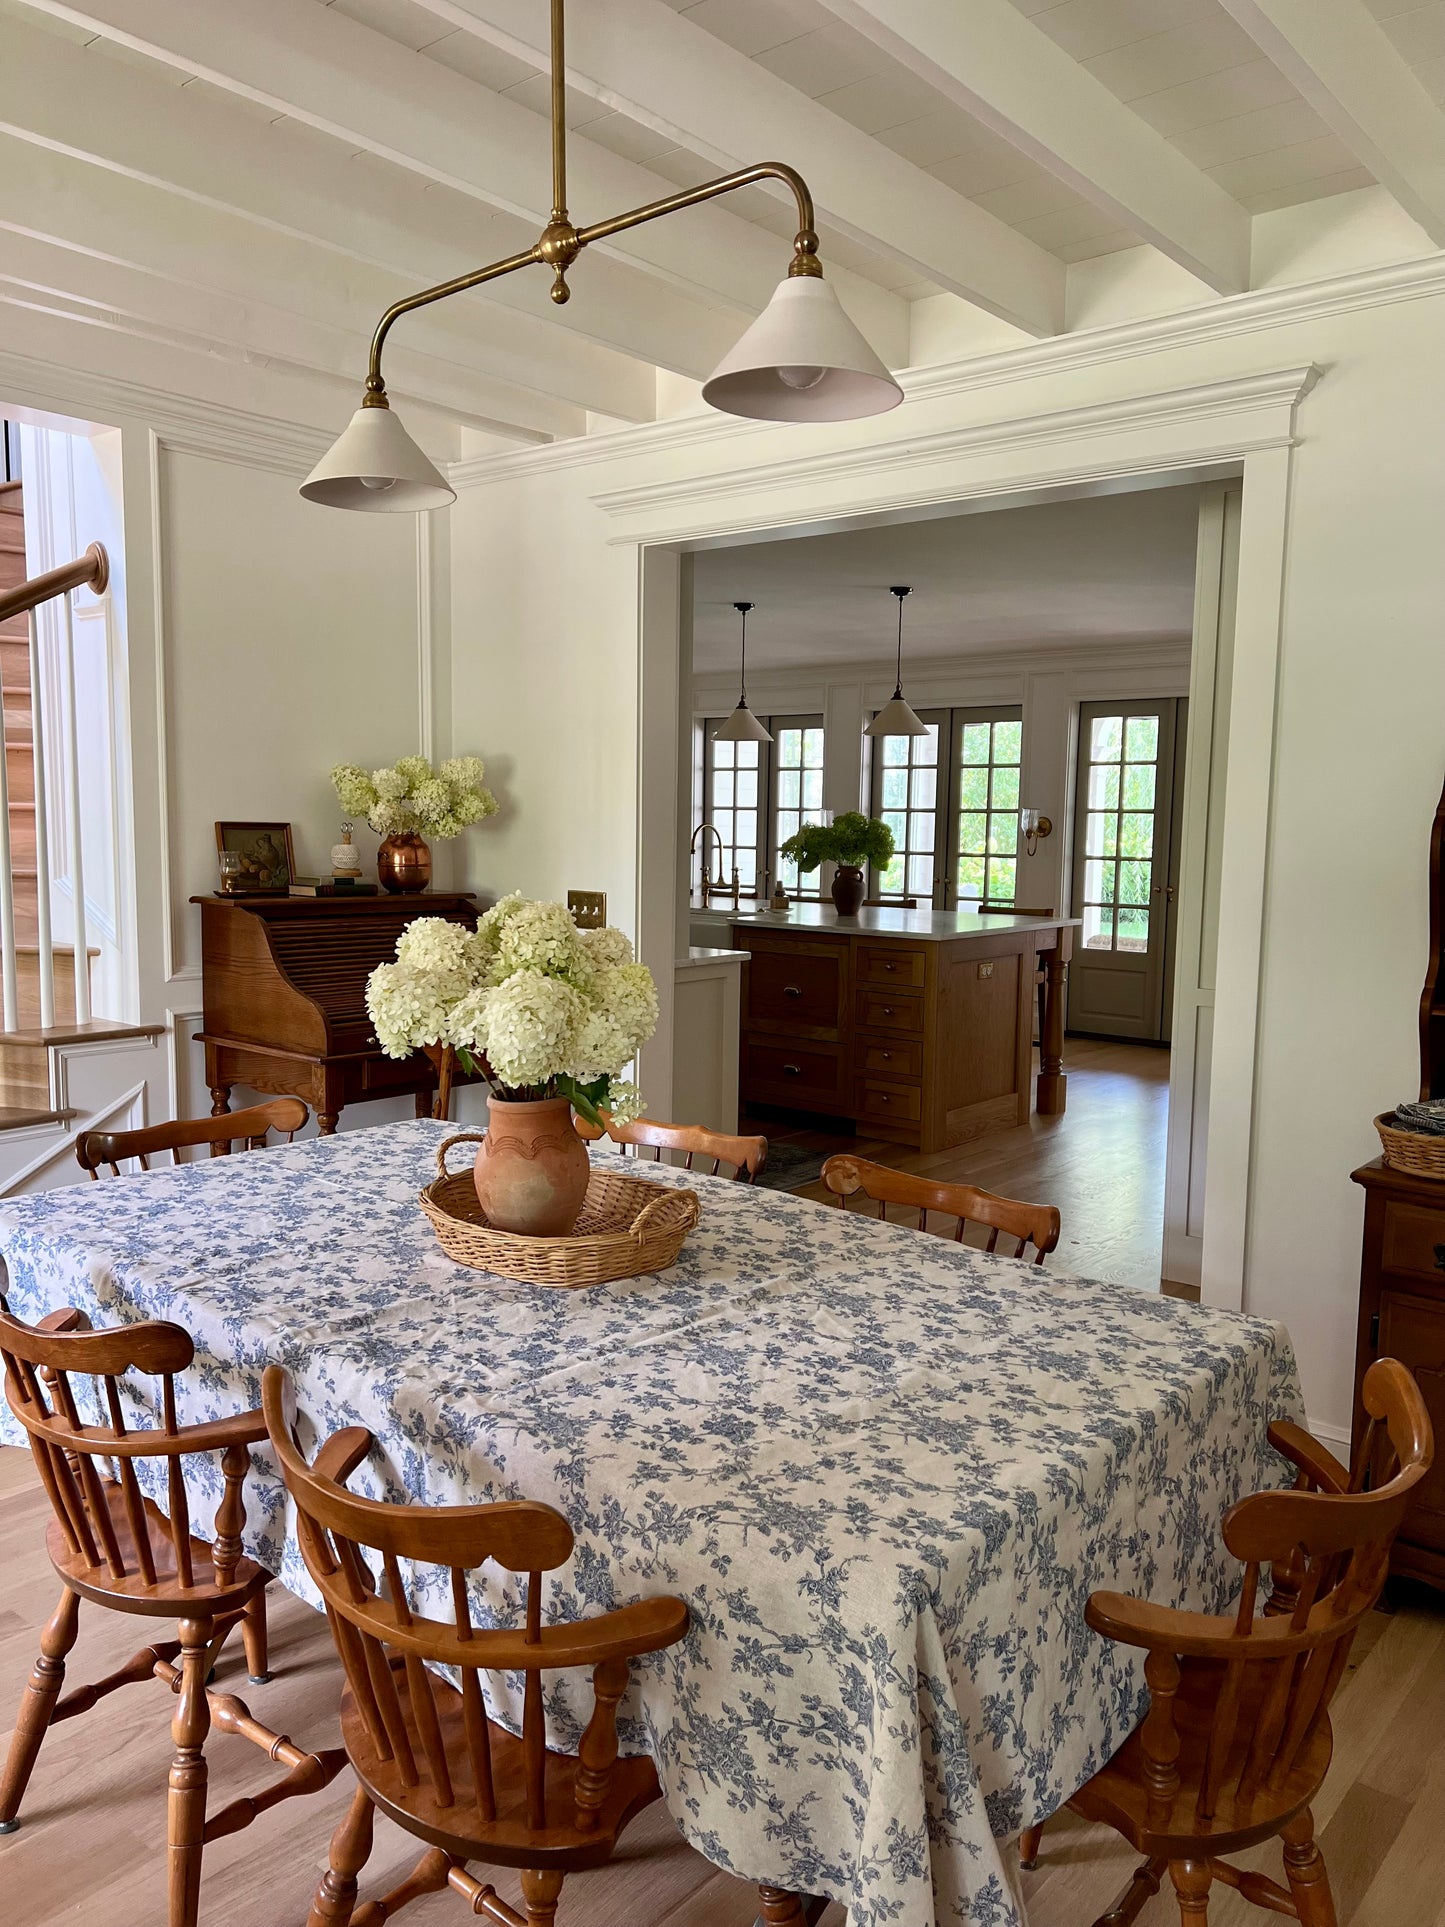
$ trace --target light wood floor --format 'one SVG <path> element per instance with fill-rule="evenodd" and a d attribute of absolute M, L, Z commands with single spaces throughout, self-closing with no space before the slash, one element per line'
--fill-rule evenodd
<path fill-rule="evenodd" d="M 1337 1700 L 1335 1764 L 1315 1812 L 1339 1907 L 1339 1927 L 1445 1927 L 1445 1601 L 1413 1589 L 1392 1615 L 1374 1614 L 1356 1647 L 1354 1667 Z M 42 1752 L 16 1834 L 0 1839 L 0 1921 L 11 1927 L 164 1927 L 164 1787 L 169 1760 L 169 1696 L 157 1685 L 128 1687 L 91 1713 L 53 1729 Z M 757 1912 L 754 1890 L 716 1870 L 684 1844 L 659 1803 L 640 1819 L 613 1867 L 569 1881 L 560 1910 L 561 1927 L 748 1927 Z M 202 1904 L 203 1927 L 300 1927 L 324 1861 L 329 1833 L 350 1795 L 345 1775 L 323 1795 L 286 1804 L 243 1833 L 207 1848 Z M 35 1653 L 38 1629 L 53 1607 L 57 1587 L 42 1548 L 48 1510 L 26 1452 L 0 1450 L 0 1718 L 9 1722 Z M 339 1678 L 324 1620 L 284 1592 L 272 1589 L 272 1684 L 249 1689 L 238 1655 L 222 1657 L 217 1685 L 247 1697 L 255 1714 L 307 1745 L 336 1745 Z M 1133 1858 L 1113 1834 L 1064 1816 L 1046 1832 L 1042 1867 L 1022 1880 L 1032 1927 L 1089 1927 L 1129 1878 Z M 85 1606 L 69 1682 L 99 1677 L 148 1640 L 145 1623 Z M 213 1797 L 219 1802 L 263 1786 L 274 1770 L 250 1745 L 221 1737 L 209 1746 Z M 387 1885 L 418 1857 L 414 1842 L 381 1821 L 371 1871 Z M 417 1927 L 466 1919 L 460 1901 L 444 1893 L 419 1902 L 400 1917 Z M 1212 1927 L 1265 1921 L 1231 1893 L 1221 1892 L 1211 1912 Z M 1149 1902 L 1140 1927 L 1170 1927 L 1178 1915 L 1166 1893 Z M 515 1881 L 500 1870 L 493 1882 L 515 1904 Z M 1278 1876 L 1277 1849 L 1250 1856 Z M 836 1905 L 825 1916 L 826 1927 L 844 1927 Z"/>
<path fill-rule="evenodd" d="M 903 1151 L 882 1141 L 794 1129 L 776 1120 L 755 1125 L 771 1137 L 830 1151 L 846 1150 L 913 1173 L 945 1180 L 965 1180 L 1006 1195 L 1059 1206 L 1064 1229 L 1054 1264 L 1061 1269 L 1157 1291 L 1160 1285 L 1169 1059 L 1167 1048 L 1070 1037 L 1064 1054 L 1068 1072 L 1067 1110 L 1063 1117 L 1031 1116 L 1027 1123 L 948 1150 L 931 1154 Z M 825 1197 L 821 1184 L 801 1187 L 802 1196 Z"/>

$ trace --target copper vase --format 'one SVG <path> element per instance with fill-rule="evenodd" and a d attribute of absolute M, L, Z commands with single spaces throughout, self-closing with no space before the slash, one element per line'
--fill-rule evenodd
<path fill-rule="evenodd" d="M 499 1229 L 527 1236 L 564 1236 L 574 1228 L 586 1196 L 590 1167 L 586 1146 L 574 1127 L 569 1100 L 559 1097 L 537 1100 L 506 1100 L 493 1095 L 489 1100 L 488 1130 L 477 1153 L 474 1178 L 479 1201 L 490 1222 Z"/>
<path fill-rule="evenodd" d="M 432 856 L 428 844 L 416 831 L 394 833 L 386 837 L 378 848 L 377 857 L 378 878 L 383 889 L 395 893 L 416 893 L 428 889 L 432 873 Z"/>

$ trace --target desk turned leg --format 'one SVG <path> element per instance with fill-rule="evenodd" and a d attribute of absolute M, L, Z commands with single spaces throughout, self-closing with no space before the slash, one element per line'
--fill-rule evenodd
<path fill-rule="evenodd" d="M 230 1109 L 230 1095 L 232 1087 L 230 1084 L 216 1084 L 209 1087 L 213 1102 L 211 1116 L 218 1117 L 228 1114 Z"/>
<path fill-rule="evenodd" d="M 1065 1112 L 1067 1079 L 1063 1065 L 1065 964 L 1058 948 L 1042 953 L 1045 972 L 1045 1005 L 1040 1047 L 1040 1068 L 1037 1081 L 1036 1108 L 1040 1115 L 1061 1115 Z"/>
<path fill-rule="evenodd" d="M 335 1112 L 318 1112 L 317 1117 L 318 1135 L 323 1136 L 335 1134 L 340 1111 Z"/>

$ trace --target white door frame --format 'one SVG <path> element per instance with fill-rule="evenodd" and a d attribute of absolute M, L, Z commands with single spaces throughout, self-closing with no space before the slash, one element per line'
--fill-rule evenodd
<path fill-rule="evenodd" d="M 727 466 L 728 437 L 720 432 L 709 473 L 598 492 L 592 502 L 613 525 L 610 541 L 639 551 L 638 929 L 643 956 L 670 982 L 678 884 L 675 838 L 677 755 L 655 732 L 676 715 L 680 625 L 676 552 L 1052 499 L 1243 475 L 1243 489 L 1234 675 L 1228 724 L 1216 1020 L 1211 1066 L 1202 1284 L 1204 1302 L 1240 1308 L 1245 1302 L 1266 868 L 1276 726 L 1277 681 L 1295 409 L 1320 372 L 1306 365 L 1010 420 L 999 420 L 795 458 Z M 652 1101 L 660 1111 L 670 1092 L 670 1012 L 650 1056 Z"/>

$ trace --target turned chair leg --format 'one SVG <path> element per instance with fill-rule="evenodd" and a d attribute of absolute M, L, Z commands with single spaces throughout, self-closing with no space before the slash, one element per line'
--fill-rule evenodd
<path fill-rule="evenodd" d="M 41 1647 L 19 1709 L 0 1788 L 0 1834 L 12 1832 L 19 1826 L 18 1811 L 65 1678 L 65 1658 L 74 1646 L 78 1632 L 79 1595 L 64 1586 L 58 1606 L 42 1634 Z"/>
<path fill-rule="evenodd" d="M 349 1927 L 358 1894 L 358 1877 L 372 1851 L 374 1808 L 366 1790 L 358 1787 L 351 1806 L 332 1836 L 328 1869 L 322 1880 L 312 1904 L 306 1927 Z"/>
<path fill-rule="evenodd" d="M 1285 1870 L 1292 1898 L 1297 1906 L 1302 1927 L 1337 1927 L 1337 1917 L 1327 1870 L 1315 1839 L 1312 1812 L 1307 1808 L 1282 1830 Z"/>
<path fill-rule="evenodd" d="M 1044 1827 L 1042 1822 L 1022 1830 L 1019 1839 L 1019 1851 L 1021 1868 L 1026 1871 L 1033 1871 L 1038 1864 Z"/>
<path fill-rule="evenodd" d="M 554 1927 L 558 1901 L 565 1876 L 560 1872 L 523 1870 L 520 1877 L 523 1896 L 527 1911 L 527 1927 Z"/>
<path fill-rule="evenodd" d="M 1212 1874 L 1208 1861 L 1192 1860 L 1171 1861 L 1169 1870 L 1178 1900 L 1182 1927 L 1207 1927 L 1208 1915 L 1208 1896 L 1212 1882 Z"/>
<path fill-rule="evenodd" d="M 249 1601 L 243 1611 L 242 1632 L 249 1683 L 254 1686 L 269 1683 L 266 1590 L 262 1589 Z"/>
<path fill-rule="evenodd" d="M 202 1750 L 211 1724 L 206 1684 L 212 1627 L 208 1621 L 187 1619 L 179 1623 L 181 1647 L 179 1696 L 171 1725 L 175 1754 L 170 1771 L 168 1803 L 169 1927 L 197 1927 L 208 1771 Z"/>
<path fill-rule="evenodd" d="M 797 1893 L 760 1884 L 758 1890 L 762 1910 L 761 1921 L 768 1927 L 805 1927 L 806 1915 L 801 1897 Z"/>

